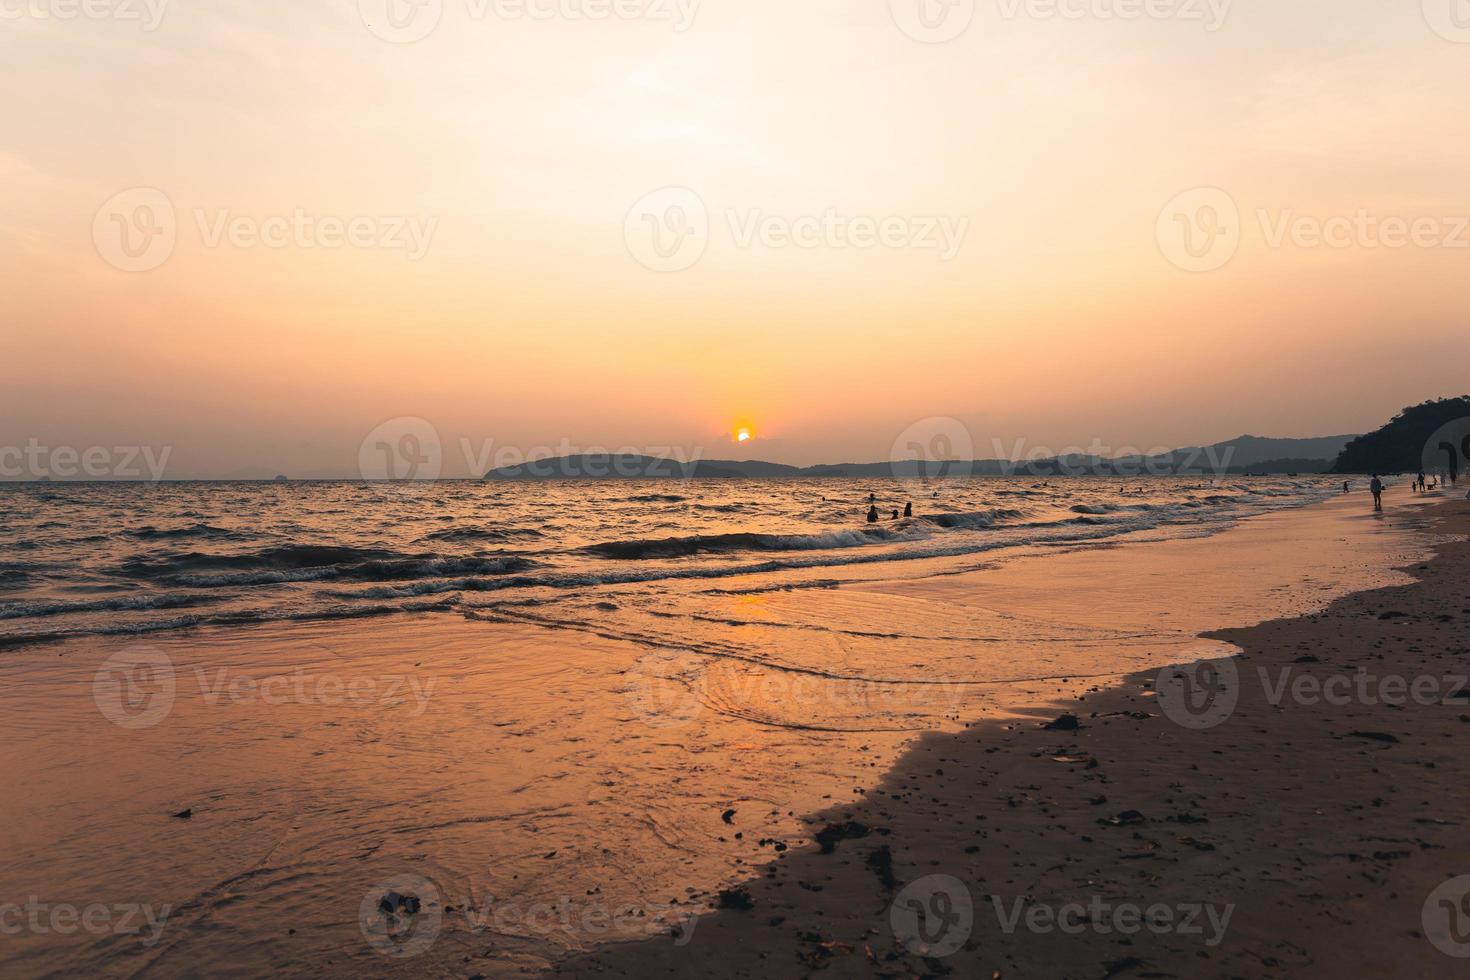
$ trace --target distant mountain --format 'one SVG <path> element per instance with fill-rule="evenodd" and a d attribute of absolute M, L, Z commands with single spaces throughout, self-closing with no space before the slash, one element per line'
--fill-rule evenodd
<path fill-rule="evenodd" d="M 809 475 L 803 470 L 794 466 L 753 460 L 746 461 L 702 460 L 695 465 L 702 471 L 704 467 L 711 467 L 716 470 L 732 472 L 747 478 L 785 478 Z"/>
<path fill-rule="evenodd" d="M 1148 474 L 1303 473 L 1324 472 L 1353 436 L 1337 436 L 1307 439 L 1279 439 L 1245 436 L 1206 447 L 1186 448 L 1151 457 L 1136 456 L 1107 458 L 1079 455 L 1020 461 L 1001 460 L 941 461 L 902 460 L 889 462 L 827 464 L 801 467 L 756 460 L 679 460 L 627 454 L 586 454 L 544 459 L 497 469 L 485 475 L 485 480 L 532 481 L 630 479 L 769 479 L 837 477 L 860 478 L 940 478 L 965 475 L 988 476 L 1139 475 Z"/>
<path fill-rule="evenodd" d="M 484 476 L 485 480 L 538 481 L 628 479 L 648 480 L 659 479 L 728 479 L 792 477 L 802 475 L 796 467 L 759 461 L 737 462 L 706 460 L 682 461 L 675 459 L 626 454 L 585 454 L 536 460 L 494 470 Z"/>
<path fill-rule="evenodd" d="M 1470 395 L 1461 397 L 1429 401 L 1405 409 L 1381 428 L 1351 441 L 1334 462 L 1333 472 L 1347 474 L 1428 472 L 1462 474 L 1468 470 L 1466 457 L 1470 455 Z"/>
<path fill-rule="evenodd" d="M 1323 472 L 1355 435 L 1346 435 L 1310 438 L 1270 438 L 1245 435 L 1235 439 L 1205 447 L 1195 447 L 1175 450 L 1171 453 L 1152 458 L 1154 462 L 1174 472 L 1252 472 L 1273 473 L 1296 472 Z M 1319 461 L 1325 464 L 1313 469 L 1299 464 L 1303 461 Z"/>

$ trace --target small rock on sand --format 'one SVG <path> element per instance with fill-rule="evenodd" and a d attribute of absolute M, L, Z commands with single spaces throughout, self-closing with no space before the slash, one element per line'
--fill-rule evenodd
<path fill-rule="evenodd" d="M 380 900 L 378 907 L 381 912 L 391 915 L 405 915 L 410 916 L 418 914 L 421 908 L 421 901 L 415 896 L 402 894 L 390 890 Z"/>
<path fill-rule="evenodd" d="M 748 891 L 743 888 L 735 888 L 720 891 L 718 895 L 718 908 L 725 909 L 748 910 L 753 908 L 753 901 Z"/>
<path fill-rule="evenodd" d="M 820 853 L 829 854 L 834 852 L 836 845 L 840 840 L 867 837 L 871 829 L 865 824 L 850 820 L 842 823 L 829 824 L 815 835 L 815 839 L 820 848 Z"/>

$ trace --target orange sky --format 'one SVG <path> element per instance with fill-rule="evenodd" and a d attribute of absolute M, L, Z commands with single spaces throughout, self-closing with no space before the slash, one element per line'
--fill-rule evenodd
<path fill-rule="evenodd" d="M 985 2 L 953 40 L 932 44 L 904 0 L 619 0 L 628 17 L 594 20 L 573 0 L 528 0 L 538 19 L 511 0 L 431 0 L 384 20 L 386 0 L 268 5 L 136 0 L 107 18 L 62 18 L 67 0 L 0 0 L 0 69 L 12 95 L 0 113 L 0 324 L 5 340 L 0 445 L 172 446 L 169 476 L 358 475 L 360 446 L 381 422 L 425 418 L 444 441 L 443 474 L 467 475 L 487 448 L 662 448 L 803 462 L 887 459 L 900 432 L 931 415 L 960 418 L 982 457 L 995 445 L 1161 447 L 1255 434 L 1308 436 L 1368 430 L 1408 403 L 1466 391 L 1470 190 L 1463 102 L 1470 80 L 1469 38 L 1417 4 L 1176 0 L 1171 17 L 1124 19 L 1115 0 L 1076 0 L 1065 19 L 1040 2 Z M 1202 188 L 1220 188 L 1229 206 L 1211 240 Z M 1322 224 L 1347 236 L 1334 248 L 1313 238 Z M 1391 248 L 1396 220 L 1418 240 Z M 730 439 L 742 423 L 756 436 L 737 448 Z"/>

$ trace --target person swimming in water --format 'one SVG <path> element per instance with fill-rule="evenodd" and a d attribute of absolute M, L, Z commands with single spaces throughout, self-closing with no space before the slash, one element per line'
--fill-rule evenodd
<path fill-rule="evenodd" d="M 904 517 L 913 517 L 913 506 L 911 501 L 906 504 L 904 511 Z"/>
<path fill-rule="evenodd" d="M 900 516 L 900 512 L 896 509 L 892 509 L 892 520 L 898 520 Z"/>
<path fill-rule="evenodd" d="M 867 523 L 876 523 L 879 519 L 878 511 L 875 505 L 871 505 L 867 514 Z"/>

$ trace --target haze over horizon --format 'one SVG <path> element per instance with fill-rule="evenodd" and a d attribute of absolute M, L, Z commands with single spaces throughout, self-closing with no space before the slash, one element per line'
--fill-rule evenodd
<path fill-rule="evenodd" d="M 937 416 L 922 420 L 901 433 L 886 455 L 872 458 L 820 458 L 810 462 L 794 461 L 777 440 L 739 440 L 716 434 L 705 444 L 634 445 L 629 443 L 583 446 L 569 444 L 523 447 L 499 443 L 493 438 L 449 437 L 424 427 L 426 420 L 402 417 L 384 423 L 334 469 L 319 462 L 347 456 L 346 446 L 319 453 L 315 469 L 289 471 L 281 467 L 242 467 L 225 474 L 192 473 L 171 446 L 138 445 L 90 447 L 92 452 L 106 451 L 109 461 L 126 468 L 124 478 L 175 480 L 269 480 L 281 477 L 298 480 L 478 479 L 493 471 L 561 457 L 625 455 L 668 459 L 680 463 L 728 461 L 781 464 L 800 468 L 843 465 L 866 466 L 923 459 L 929 462 L 1035 461 L 1067 456 L 1093 456 L 1106 459 L 1161 455 L 1183 450 L 1209 449 L 1243 440 L 1274 442 L 1328 443 L 1351 438 L 1355 434 L 1341 433 L 1331 436 L 1259 436 L 1247 433 L 1233 438 L 1166 445 L 1091 442 L 1035 443 L 1023 437 L 978 439 L 957 419 Z M 75 447 L 56 447 L 32 438 L 27 444 L 0 449 L 0 482 L 26 482 L 38 478 L 28 473 L 16 476 L 15 466 L 33 457 L 52 462 L 58 448 L 65 454 Z M 1228 466 L 1267 460 L 1328 458 L 1326 453 L 1285 448 L 1234 458 L 1201 458 L 1200 464 Z M 87 483 L 90 473 L 81 463 L 87 449 L 78 449 L 77 458 L 67 455 L 53 477 Z M 392 454 L 392 470 L 381 460 L 385 445 Z M 420 462 L 411 476 L 403 460 L 413 458 Z M 406 448 L 400 444 L 405 437 L 414 441 Z"/>
<path fill-rule="evenodd" d="M 1460 120 L 1470 52 L 1414 3 L 1351 10 L 1322 0 L 1189 4 L 1206 18 L 1046 17 L 1035 4 L 981 5 L 953 39 L 919 38 L 896 4 L 761 0 L 633 4 L 639 17 L 514 16 L 503 6 L 435 0 L 441 17 L 413 41 L 376 14 L 386 1 L 277 7 L 155 2 L 149 23 L 36 15 L 37 4 L 5 7 L 0 51 L 15 92 L 0 139 L 0 270 L 7 368 L 0 403 L 0 447 L 170 447 L 169 477 L 357 476 L 363 442 L 390 419 L 429 419 L 444 444 L 443 477 L 478 475 L 468 454 L 697 446 L 702 456 L 806 464 L 887 460 L 907 427 L 938 416 L 960 419 L 983 459 L 1002 447 L 1145 449 L 1213 444 L 1248 432 L 1288 438 L 1371 431 L 1407 405 L 1461 393 L 1470 344 L 1463 317 L 1469 141 Z M 1393 245 L 1393 222 L 1425 235 Z"/>

